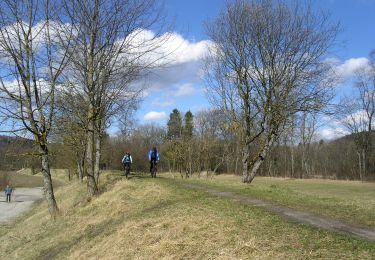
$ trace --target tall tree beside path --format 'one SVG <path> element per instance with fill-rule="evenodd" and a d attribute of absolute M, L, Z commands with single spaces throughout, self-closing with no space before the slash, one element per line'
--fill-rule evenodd
<path fill-rule="evenodd" d="M 339 25 L 331 23 L 328 16 L 321 13 L 314 13 L 310 5 L 303 5 L 297 0 L 293 5 L 287 1 L 259 0 L 237 0 L 227 4 L 217 17 L 207 25 L 207 32 L 213 43 L 207 63 L 208 94 L 214 105 L 218 106 L 227 113 L 242 139 L 243 154 L 242 156 L 243 182 L 251 183 L 271 148 L 293 116 L 301 112 L 318 111 L 323 109 L 331 97 L 331 81 L 327 79 L 331 73 L 330 64 L 325 61 L 327 53 L 335 41 Z"/>
<path fill-rule="evenodd" d="M 53 123 L 55 112 L 55 95 L 56 89 L 63 81 L 62 73 L 70 57 L 68 52 L 59 43 L 59 39 L 63 39 L 66 46 L 70 46 L 72 31 L 68 25 L 61 23 L 57 14 L 57 1 L 43 0 L 39 1 L 27 0 L 3 0 L 0 4 L 0 106 L 0 113 L 2 128 L 9 132 L 18 133 L 27 133 L 32 136 L 38 149 L 41 160 L 41 167 L 44 180 L 44 191 L 50 214 L 54 217 L 59 210 L 55 199 L 50 170 L 50 159 L 48 137 Z"/>
<path fill-rule="evenodd" d="M 57 104 L 55 126 L 53 130 L 54 141 L 63 144 L 67 149 L 66 153 L 70 153 L 74 161 L 77 168 L 78 179 L 82 184 L 85 174 L 86 142 L 86 120 L 85 101 L 82 96 L 69 92 L 69 88 L 58 91 L 56 98 Z"/>
<path fill-rule="evenodd" d="M 101 154 L 101 141 L 112 113 L 120 108 L 121 104 L 129 107 L 140 92 L 131 85 L 140 75 L 144 75 L 150 67 L 160 65 L 163 55 L 155 51 L 168 40 L 168 34 L 160 35 L 164 28 L 164 18 L 161 14 L 161 5 L 155 0 L 89 0 L 85 1 L 77 0 L 64 0 L 64 8 L 67 18 L 72 25 L 76 32 L 74 53 L 69 72 L 72 88 L 71 93 L 82 96 L 83 100 L 87 100 L 85 109 L 87 117 L 86 122 L 86 159 L 88 194 L 92 196 L 98 193 L 99 165 Z"/>

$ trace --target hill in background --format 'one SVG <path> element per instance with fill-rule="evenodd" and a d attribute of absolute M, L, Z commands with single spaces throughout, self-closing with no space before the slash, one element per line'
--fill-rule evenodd
<path fill-rule="evenodd" d="M 28 139 L 20 137 L 8 136 L 0 136 L 0 170 L 17 170 L 23 168 L 27 168 L 38 167 L 39 161 L 37 157 L 30 155 L 33 151 L 33 140 Z"/>

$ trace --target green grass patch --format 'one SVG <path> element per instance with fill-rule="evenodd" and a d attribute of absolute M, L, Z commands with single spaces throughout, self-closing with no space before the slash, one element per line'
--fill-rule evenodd
<path fill-rule="evenodd" d="M 363 183 L 355 181 L 341 181 L 310 179 L 307 180 L 282 178 L 256 177 L 252 184 L 243 184 L 240 177 L 231 175 L 220 175 L 210 179 L 203 178 L 175 179 L 175 181 L 193 183 L 226 191 L 230 191 L 275 203 L 276 204 L 325 216 L 341 220 L 355 224 L 362 224 L 375 227 L 375 183 Z M 170 175 L 164 174 L 165 178 Z"/>
<path fill-rule="evenodd" d="M 186 258 L 191 259 L 312 259 L 318 258 L 333 259 L 372 259 L 375 255 L 375 244 L 303 225 L 290 223 L 277 216 L 259 208 L 244 206 L 223 198 L 214 197 L 204 193 L 186 189 L 182 189 L 170 180 L 162 178 L 150 179 L 146 175 L 134 176 L 128 180 L 120 177 L 118 171 L 101 175 L 102 194 L 88 202 L 86 196 L 86 185 L 75 182 L 61 187 L 55 192 L 61 213 L 55 222 L 50 220 L 45 203 L 38 204 L 28 213 L 12 224 L 0 226 L 0 258 L 37 259 L 178 259 Z"/>

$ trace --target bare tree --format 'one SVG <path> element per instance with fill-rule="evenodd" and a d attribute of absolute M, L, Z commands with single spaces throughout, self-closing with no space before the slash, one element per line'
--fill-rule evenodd
<path fill-rule="evenodd" d="M 311 151 L 311 144 L 316 133 L 317 127 L 317 115 L 313 113 L 309 113 L 303 112 L 299 120 L 299 132 L 301 153 L 301 165 L 300 178 L 303 178 L 303 175 L 311 176 L 313 171 L 312 166 L 310 155 Z"/>
<path fill-rule="evenodd" d="M 44 179 L 44 190 L 50 214 L 54 217 L 58 210 L 51 179 L 48 143 L 48 138 L 54 118 L 55 108 L 55 92 L 62 79 L 62 72 L 68 61 L 69 55 L 59 44 L 57 39 L 64 39 L 66 45 L 70 45 L 71 31 L 67 25 L 61 23 L 56 14 L 56 2 L 26 0 L 22 1 L 5 0 L 0 3 L 0 60 L 2 68 L 0 72 L 0 96 L 1 102 L 0 111 L 4 128 L 17 133 L 25 131 L 33 137 L 39 150 L 38 154 L 41 158 L 41 166 Z"/>
<path fill-rule="evenodd" d="M 247 1 L 239 0 L 228 4 L 215 20 L 208 24 L 207 31 L 213 43 L 207 65 L 208 93 L 214 104 L 219 105 L 232 119 L 233 125 L 238 129 L 239 135 L 243 137 L 242 143 L 243 147 L 243 182 L 251 182 L 254 178 L 272 146 L 295 114 L 305 111 L 319 111 L 325 106 L 331 96 L 329 87 L 330 83 L 326 78 L 329 74 L 330 66 L 324 59 L 327 52 L 334 42 L 339 26 L 330 24 L 328 16 L 321 14 L 314 14 L 310 6 L 301 6 L 298 2 L 290 4 L 284 1 L 262 0 Z"/>
<path fill-rule="evenodd" d="M 356 72 L 356 83 L 355 87 L 356 93 L 353 95 L 357 98 L 349 97 L 344 97 L 339 104 L 337 113 L 339 120 L 354 137 L 356 147 L 357 151 L 359 172 L 360 179 L 363 181 L 366 177 L 369 164 L 369 156 L 372 149 L 372 138 L 371 138 L 375 113 L 375 50 L 370 55 L 369 66 L 361 69 Z"/>
<path fill-rule="evenodd" d="M 138 92 L 131 83 L 149 68 L 159 62 L 163 55 L 154 52 L 168 39 L 168 34 L 158 38 L 160 32 L 152 33 L 148 29 L 160 29 L 163 21 L 160 5 L 154 0 L 115 0 L 111 1 L 95 0 L 82 1 L 78 0 L 64 0 L 66 14 L 76 33 L 75 43 L 78 47 L 74 52 L 74 58 L 70 69 L 71 85 L 76 89 L 75 93 L 82 95 L 87 102 L 86 112 L 87 116 L 87 124 L 86 131 L 87 139 L 86 162 L 88 182 L 88 192 L 90 196 L 97 194 L 98 190 L 97 182 L 99 174 L 98 164 L 100 160 L 101 140 L 104 130 L 108 124 L 108 119 L 113 107 L 121 100 L 132 100 L 133 94 Z"/>
<path fill-rule="evenodd" d="M 62 89 L 58 92 L 56 97 L 57 101 L 55 126 L 53 133 L 54 142 L 59 143 L 68 148 L 67 151 L 71 153 L 75 161 L 79 181 L 83 183 L 83 178 L 85 174 L 86 142 L 86 128 L 87 124 L 86 121 L 85 100 L 83 100 L 81 96 L 68 91 L 71 88 L 67 87 Z"/>
<path fill-rule="evenodd" d="M 197 143 L 199 148 L 196 150 L 197 158 L 200 162 L 198 168 L 198 172 L 201 172 L 203 168 L 208 175 L 209 173 L 216 174 L 220 167 L 232 160 L 231 155 L 231 147 L 236 141 L 231 134 L 231 132 L 228 128 L 230 125 L 225 114 L 222 111 L 215 109 L 205 110 L 199 112 L 195 118 L 196 133 Z M 226 170 L 228 171 L 228 166 Z"/>

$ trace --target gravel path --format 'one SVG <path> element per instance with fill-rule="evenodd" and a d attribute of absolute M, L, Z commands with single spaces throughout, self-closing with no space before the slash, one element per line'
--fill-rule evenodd
<path fill-rule="evenodd" d="M 16 188 L 13 192 L 11 200 L 11 203 L 7 203 L 4 192 L 0 193 L 0 224 L 6 223 L 28 210 L 34 202 L 43 198 L 43 188 Z"/>
<path fill-rule="evenodd" d="M 361 225 L 355 225 L 347 223 L 337 220 L 324 217 L 310 213 L 296 210 L 289 208 L 276 205 L 262 200 L 256 199 L 250 197 L 245 195 L 241 195 L 233 192 L 222 191 L 218 189 L 204 187 L 199 185 L 193 184 L 179 184 L 183 187 L 191 189 L 205 192 L 216 196 L 228 198 L 238 203 L 251 206 L 256 206 L 264 208 L 281 216 L 288 219 L 299 223 L 308 224 L 320 228 L 335 231 L 352 235 L 356 237 L 364 239 L 375 242 L 375 228 Z"/>

